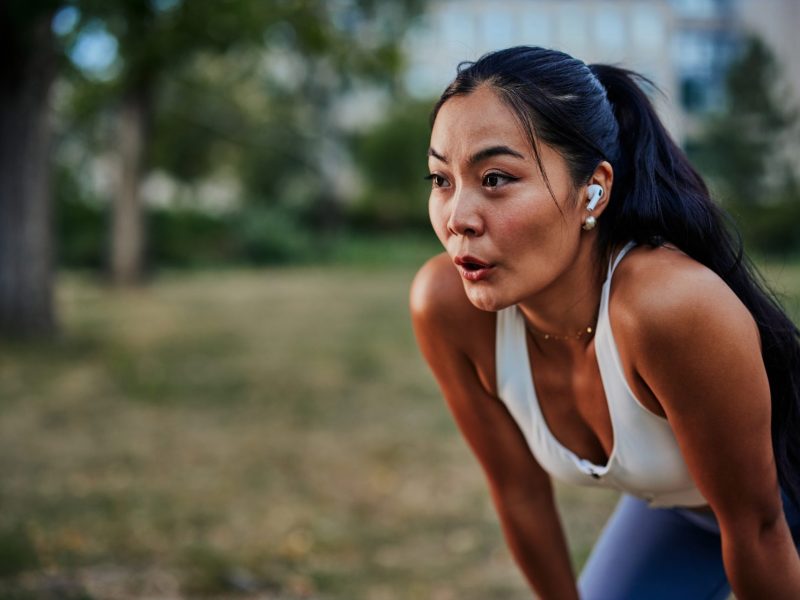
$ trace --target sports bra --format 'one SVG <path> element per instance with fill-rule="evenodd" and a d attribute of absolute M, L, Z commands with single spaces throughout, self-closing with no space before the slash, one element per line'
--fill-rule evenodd
<path fill-rule="evenodd" d="M 646 500 L 651 507 L 696 506 L 708 504 L 696 486 L 688 470 L 671 427 L 666 419 L 649 411 L 636 398 L 628 385 L 611 329 L 608 314 L 609 293 L 613 271 L 625 255 L 636 244 L 630 241 L 610 264 L 602 290 L 595 335 L 595 351 L 609 412 L 613 434 L 613 448 L 605 465 L 597 465 L 578 456 L 559 442 L 548 428 L 539 406 L 529 358 L 523 315 L 516 305 L 497 311 L 496 340 L 496 363 L 498 394 L 524 435 L 531 452 L 542 467 L 554 477 L 567 483 L 614 488 Z"/>

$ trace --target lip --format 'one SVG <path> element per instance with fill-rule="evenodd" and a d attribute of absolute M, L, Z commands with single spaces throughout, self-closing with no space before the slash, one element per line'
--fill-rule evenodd
<path fill-rule="evenodd" d="M 462 277 L 467 280 L 473 282 L 480 281 L 488 277 L 495 266 L 476 257 L 469 255 L 457 256 L 454 261 Z"/>

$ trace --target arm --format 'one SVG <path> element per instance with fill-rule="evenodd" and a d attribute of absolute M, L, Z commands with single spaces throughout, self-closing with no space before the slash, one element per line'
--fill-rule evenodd
<path fill-rule="evenodd" d="M 578 595 L 566 543 L 557 512 L 549 477 L 534 459 L 520 431 L 502 403 L 482 382 L 489 378 L 481 376 L 471 355 L 469 337 L 481 331 L 490 336 L 481 338 L 493 357 L 494 315 L 476 310 L 468 301 L 452 266 L 446 258 L 435 258 L 423 267 L 412 285 L 411 306 L 414 327 L 419 345 L 439 384 L 456 423 L 482 467 L 488 481 L 492 499 L 497 510 L 505 537 L 515 559 L 533 590 L 542 598 L 577 599 Z"/>
<path fill-rule="evenodd" d="M 752 316 L 722 280 L 699 264 L 683 262 L 675 269 L 668 265 L 652 271 L 645 286 L 639 285 L 631 295 L 634 300 L 620 316 L 620 333 L 625 337 L 636 371 L 662 405 L 697 486 L 709 502 L 721 526 L 724 567 L 737 598 L 800 598 L 800 562 L 783 514 L 771 440 L 771 406 L 769 385 L 760 351 L 759 333 Z"/>

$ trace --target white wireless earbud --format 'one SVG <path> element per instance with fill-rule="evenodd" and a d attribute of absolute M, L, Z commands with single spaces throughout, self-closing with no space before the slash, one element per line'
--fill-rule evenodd
<path fill-rule="evenodd" d="M 589 199 L 586 209 L 590 211 L 594 210 L 602 197 L 604 193 L 603 187 L 598 184 L 593 184 L 588 187 Z"/>

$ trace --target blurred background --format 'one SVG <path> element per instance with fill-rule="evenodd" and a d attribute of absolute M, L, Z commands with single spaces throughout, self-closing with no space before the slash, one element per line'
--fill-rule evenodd
<path fill-rule="evenodd" d="M 492 49 L 526 43 L 562 49 L 588 62 L 617 62 L 649 76 L 664 92 L 653 96 L 665 122 L 739 225 L 747 247 L 794 317 L 800 296 L 800 60 L 800 4 L 794 0 L 331 0 L 7 0 L 0 4 L 0 566 L 0 598 L 190 598 L 451 599 L 526 598 L 530 595 L 503 542 L 481 473 L 454 425 L 414 344 L 406 307 L 407 289 L 417 267 L 439 248 L 426 220 L 428 112 L 459 64 Z M 562 487 L 557 488 L 576 569 L 580 568 L 617 497 L 612 492 Z"/>

